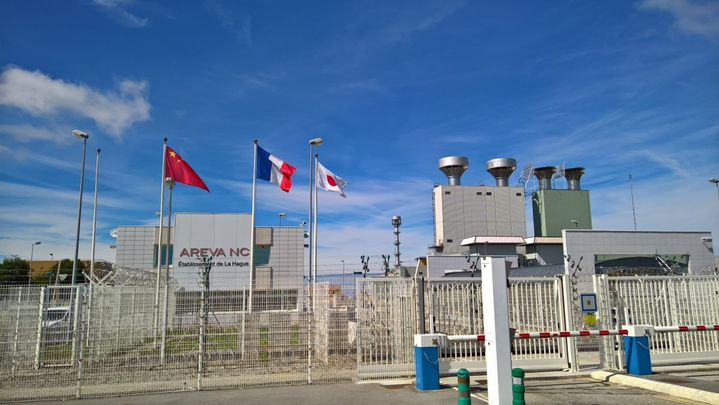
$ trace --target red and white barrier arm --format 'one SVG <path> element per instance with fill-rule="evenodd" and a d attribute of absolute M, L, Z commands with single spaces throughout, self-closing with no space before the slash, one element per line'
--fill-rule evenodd
<path fill-rule="evenodd" d="M 655 333 L 680 332 L 699 331 L 719 331 L 719 325 L 698 325 L 688 326 L 682 325 L 680 326 L 660 326 L 654 327 Z"/>
<path fill-rule="evenodd" d="M 566 331 L 536 332 L 516 333 L 513 339 L 531 339 L 554 338 L 593 336 L 605 336 L 628 335 L 628 329 L 617 329 L 613 330 L 588 330 Z M 699 331 L 719 331 L 719 325 L 698 325 L 688 326 L 683 325 L 679 326 L 675 326 L 653 327 L 656 333 L 680 332 Z M 465 342 L 476 341 L 483 342 L 487 339 L 485 335 L 449 335 L 446 339 L 450 342 Z"/>
<path fill-rule="evenodd" d="M 624 335 L 628 333 L 626 329 L 620 329 L 616 330 L 590 330 L 568 331 L 537 332 L 519 333 L 515 334 L 514 339 L 531 339 L 556 338 L 590 336 L 601 336 Z M 478 341 L 482 342 L 486 340 L 485 335 L 456 335 L 447 337 L 448 342 L 457 342 Z"/>

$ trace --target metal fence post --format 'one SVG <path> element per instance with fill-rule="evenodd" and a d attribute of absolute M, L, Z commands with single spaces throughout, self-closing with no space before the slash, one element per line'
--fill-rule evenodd
<path fill-rule="evenodd" d="M 43 316 L 45 301 L 45 291 L 46 287 L 40 287 L 40 296 L 38 316 L 37 325 L 37 332 L 36 341 L 35 356 L 34 365 L 35 369 L 39 369 L 40 365 L 40 360 L 41 342 L 43 326 Z"/>
<path fill-rule="evenodd" d="M 13 348 L 13 354 L 12 377 L 14 377 L 18 364 L 17 355 L 19 332 L 20 318 L 22 294 L 22 287 L 18 287 L 17 312 L 16 310 L 15 330 Z"/>
<path fill-rule="evenodd" d="M 564 326 L 565 330 L 572 330 L 574 325 L 573 316 L 573 310 L 572 299 L 569 283 L 570 285 L 569 275 L 566 274 L 562 276 L 563 295 L 564 301 L 565 322 Z M 568 358 L 572 372 L 573 371 L 578 373 L 579 369 L 577 362 L 577 354 L 576 341 L 572 338 L 567 339 Z"/>
<path fill-rule="evenodd" d="M 71 291 L 73 291 L 75 295 L 74 306 L 73 327 L 73 331 L 72 335 L 73 337 L 72 342 L 71 361 L 74 363 L 77 357 L 77 347 L 78 339 L 77 341 L 78 334 L 79 318 L 78 320 L 79 312 L 80 296 L 79 292 L 81 287 L 79 285 L 71 286 Z"/>
<path fill-rule="evenodd" d="M 77 361 L 77 368 L 78 366 L 77 376 L 76 399 L 81 399 L 81 393 L 83 373 L 83 353 L 84 345 L 83 347 L 84 340 L 82 334 L 84 330 L 84 325 L 81 318 L 79 322 L 80 327 L 78 332 L 77 328 L 75 333 L 78 333 L 78 336 L 74 336 L 74 340 L 77 340 L 79 343 L 79 349 Z M 76 302 L 83 306 L 85 305 L 85 299 L 86 289 L 82 286 L 76 286 L 77 290 L 76 293 L 78 298 Z M 83 312 L 84 311 L 80 310 L 75 312 L 77 313 L 79 318 L 83 317 Z M 82 301 L 79 300 L 80 290 L 82 290 Z"/>

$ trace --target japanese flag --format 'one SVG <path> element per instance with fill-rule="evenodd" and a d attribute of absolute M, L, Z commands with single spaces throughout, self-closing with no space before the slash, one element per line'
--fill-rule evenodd
<path fill-rule="evenodd" d="M 317 187 L 329 191 L 338 192 L 342 197 L 347 198 L 344 192 L 344 188 L 347 184 L 345 180 L 338 176 L 334 174 L 326 168 L 318 161 L 317 164 Z"/>

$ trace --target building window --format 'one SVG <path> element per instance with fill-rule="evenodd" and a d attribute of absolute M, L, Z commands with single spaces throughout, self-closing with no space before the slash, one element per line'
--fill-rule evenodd
<path fill-rule="evenodd" d="M 476 192 L 476 195 L 482 195 L 482 192 Z"/>
<path fill-rule="evenodd" d="M 516 196 L 522 196 L 522 194 L 523 193 L 520 192 L 516 193 Z"/>
<path fill-rule="evenodd" d="M 163 243 L 161 254 L 161 265 L 163 266 L 167 264 L 166 261 L 167 245 Z M 154 243 L 153 248 L 153 267 L 156 267 L 158 262 L 157 255 L 157 251 L 158 245 Z M 174 245 L 170 244 L 169 247 L 169 264 L 172 265 L 173 249 Z"/>
<path fill-rule="evenodd" d="M 269 265 L 270 257 L 270 246 L 266 246 L 256 245 L 254 252 L 254 261 L 256 266 Z"/>
<path fill-rule="evenodd" d="M 487 192 L 486 194 L 489 196 L 490 195 L 492 195 L 492 192 Z"/>
<path fill-rule="evenodd" d="M 444 194 L 446 195 L 450 195 L 450 191 L 445 191 Z"/>
<path fill-rule="evenodd" d="M 447 239 L 447 243 L 451 243 L 454 241 L 451 239 Z"/>

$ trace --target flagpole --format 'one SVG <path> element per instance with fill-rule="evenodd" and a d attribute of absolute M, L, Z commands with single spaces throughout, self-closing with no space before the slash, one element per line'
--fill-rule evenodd
<path fill-rule="evenodd" d="M 317 181 L 317 176 L 318 154 L 314 154 L 314 168 L 315 186 L 313 190 L 314 198 L 314 210 L 312 242 L 312 252 L 311 252 L 313 267 L 312 269 L 313 273 L 313 289 L 316 289 L 313 292 L 313 308 L 316 308 L 316 294 L 317 272 L 317 246 L 318 224 L 318 204 Z"/>
<path fill-rule="evenodd" d="M 310 295 L 307 306 L 310 307 L 312 296 L 313 283 L 312 272 L 312 246 L 313 224 L 313 205 L 314 203 L 312 189 L 313 191 L 313 181 L 314 175 L 313 166 L 313 148 L 311 143 L 310 146 L 310 163 L 309 200 L 308 230 L 308 268 L 308 281 L 309 285 L 308 291 Z"/>
<path fill-rule="evenodd" d="M 257 157 L 258 140 L 254 140 L 253 157 L 252 195 L 251 222 L 250 258 L 250 285 L 249 294 L 248 313 L 252 313 L 253 305 L 253 295 L 254 283 L 255 265 L 254 254 L 256 226 L 256 191 Z"/>
<path fill-rule="evenodd" d="M 90 275 L 91 280 L 94 280 L 95 254 L 96 246 L 96 228 L 97 208 L 98 194 L 99 172 L 99 165 L 101 149 L 98 148 L 96 156 L 95 178 L 94 191 L 93 218 L 92 235 L 91 252 Z"/>
<path fill-rule="evenodd" d="M 161 273 L 161 262 L 162 254 L 163 232 L 164 208 L 164 198 L 166 162 L 167 138 L 166 136 L 163 140 L 162 163 L 161 173 L 162 173 L 160 201 L 159 221 L 159 226 L 157 252 L 156 256 L 157 260 L 156 284 L 155 295 L 153 327 L 153 346 L 157 349 L 157 344 L 159 316 L 160 283 Z"/>
<path fill-rule="evenodd" d="M 169 247 L 169 242 L 168 246 L 165 250 L 165 263 L 164 294 L 163 321 L 161 347 L 161 364 L 165 364 L 166 346 L 166 339 L 168 319 L 168 306 L 169 284 L 169 264 L 170 260 Z M 172 201 L 173 191 L 175 183 L 174 178 L 168 177 L 166 180 L 169 191 L 168 206 L 168 218 L 167 229 L 168 241 L 171 234 L 172 214 Z"/>

